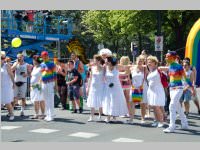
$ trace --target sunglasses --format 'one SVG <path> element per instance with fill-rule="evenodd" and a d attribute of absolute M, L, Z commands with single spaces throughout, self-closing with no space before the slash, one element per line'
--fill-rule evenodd
<path fill-rule="evenodd" d="M 3 60 L 7 57 L 1 57 L 2 61 Z"/>

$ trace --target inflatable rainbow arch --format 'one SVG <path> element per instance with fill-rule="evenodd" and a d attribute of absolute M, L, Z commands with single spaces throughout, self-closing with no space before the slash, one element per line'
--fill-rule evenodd
<path fill-rule="evenodd" d="M 191 29 L 189 34 L 187 38 L 185 53 L 185 57 L 189 57 L 191 61 L 191 65 L 196 67 L 197 71 L 197 77 L 196 84 L 199 85 L 200 85 L 200 17 L 195 23 Z"/>

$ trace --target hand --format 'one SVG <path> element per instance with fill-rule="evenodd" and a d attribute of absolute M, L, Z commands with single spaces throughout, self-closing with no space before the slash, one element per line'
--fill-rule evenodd
<path fill-rule="evenodd" d="M 70 82 L 66 82 L 67 85 L 70 85 Z"/>
<path fill-rule="evenodd" d="M 191 91 L 193 97 L 194 95 L 195 97 L 196 93 L 194 89 L 193 87 Z"/>
<path fill-rule="evenodd" d="M 185 93 L 187 89 L 185 87 L 183 90 L 183 93 Z"/>

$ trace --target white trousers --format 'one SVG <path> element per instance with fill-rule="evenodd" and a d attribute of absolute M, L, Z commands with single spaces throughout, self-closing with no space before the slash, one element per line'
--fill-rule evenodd
<path fill-rule="evenodd" d="M 47 117 L 52 118 L 54 117 L 54 88 L 55 84 L 54 82 L 50 82 L 48 83 L 42 83 L 42 99 L 45 100 L 45 112 Z"/>
<path fill-rule="evenodd" d="M 183 108 L 181 106 L 180 101 L 179 101 L 183 93 L 183 89 L 170 89 L 170 99 L 171 99 L 169 107 L 170 115 L 170 122 L 169 127 L 173 129 L 175 129 L 176 113 L 177 111 L 179 115 L 179 118 L 180 116 L 182 126 L 184 126 L 188 125 L 188 122 L 183 110 Z"/>

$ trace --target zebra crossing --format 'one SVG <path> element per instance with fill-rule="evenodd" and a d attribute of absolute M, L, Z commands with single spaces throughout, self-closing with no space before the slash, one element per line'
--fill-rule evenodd
<path fill-rule="evenodd" d="M 78 138 L 85 139 L 90 139 L 98 136 L 102 136 L 98 133 L 84 132 L 76 132 L 72 133 L 65 136 Z M 61 132 L 61 130 L 45 128 L 40 128 L 36 129 L 27 131 L 33 134 L 51 134 L 57 132 Z M 108 142 L 144 142 L 143 140 L 139 139 L 134 139 L 122 137 L 120 137 L 118 138 L 112 139 Z M 20 128 L 24 128 L 21 126 L 1 126 L 1 130 L 4 131 L 9 131 L 16 130 Z M 4 134 L 6 134 L 5 132 Z"/>

